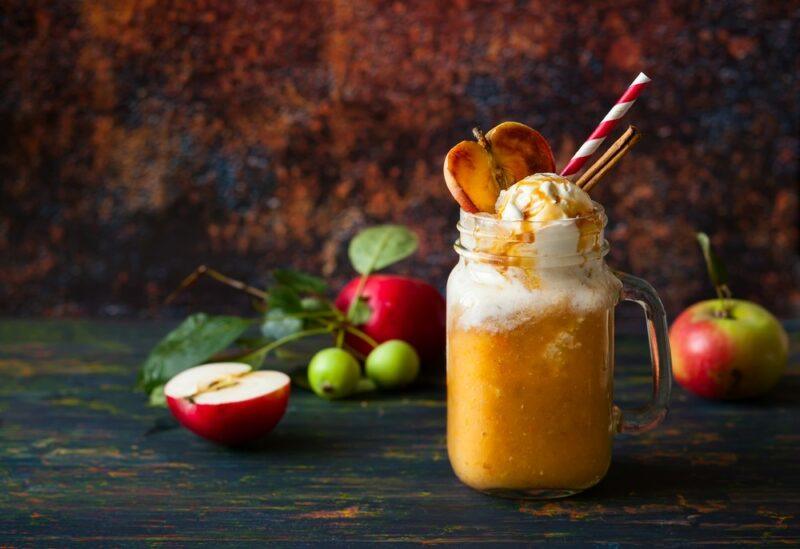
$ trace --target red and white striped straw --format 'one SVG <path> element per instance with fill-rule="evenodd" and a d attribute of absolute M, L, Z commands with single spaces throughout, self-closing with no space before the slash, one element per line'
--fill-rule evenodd
<path fill-rule="evenodd" d="M 579 149 L 561 172 L 561 176 L 570 176 L 579 171 L 586 162 L 596 151 L 620 120 L 628 111 L 643 90 L 652 80 L 643 73 L 639 74 L 634 80 L 605 117 Z"/>

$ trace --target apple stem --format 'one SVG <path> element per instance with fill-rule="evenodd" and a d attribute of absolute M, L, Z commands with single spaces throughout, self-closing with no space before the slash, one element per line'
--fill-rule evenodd
<path fill-rule="evenodd" d="M 373 348 L 377 347 L 379 343 L 375 339 L 371 337 L 363 331 L 351 325 L 346 325 L 345 330 L 355 336 L 369 344 Z"/>
<path fill-rule="evenodd" d="M 732 298 L 732 294 L 727 284 L 728 277 L 727 270 L 723 262 L 715 252 L 707 234 L 703 232 L 697 232 L 696 237 L 702 251 L 706 265 L 709 277 L 715 289 L 720 306 L 715 314 L 719 318 L 731 318 L 731 307 L 728 301 Z"/>
<path fill-rule="evenodd" d="M 478 127 L 474 127 L 472 132 L 475 137 L 480 145 L 489 152 L 491 152 L 491 146 L 490 142 L 486 139 L 485 135 L 482 130 Z"/>
<path fill-rule="evenodd" d="M 480 146 L 486 150 L 489 155 L 491 170 L 494 179 L 500 189 L 502 190 L 508 187 L 513 181 L 507 183 L 507 176 L 502 167 L 498 164 L 493 155 L 491 143 L 486 137 L 482 130 L 478 127 L 474 127 L 472 131 Z"/>
<path fill-rule="evenodd" d="M 348 308 L 346 316 L 348 321 L 352 319 L 359 301 L 360 300 L 365 287 L 369 277 L 369 273 L 364 273 L 361 277 L 357 286 L 356 290 Z"/>
<path fill-rule="evenodd" d="M 732 315 L 731 311 L 732 307 L 729 301 L 732 297 L 732 293 L 726 284 L 722 284 L 714 286 L 718 297 L 719 306 L 714 315 L 719 318 L 731 318 Z"/>

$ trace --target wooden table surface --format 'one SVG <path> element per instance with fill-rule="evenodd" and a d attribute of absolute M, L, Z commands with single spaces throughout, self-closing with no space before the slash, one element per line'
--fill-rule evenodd
<path fill-rule="evenodd" d="M 167 326 L 150 322 L 109 322 L 4 320 L 0 328 L 0 546 L 63 546 L 84 540 L 107 546 L 181 544 L 199 540 L 237 542 L 434 542 L 532 543 L 537 542 L 678 544 L 689 541 L 710 543 L 796 544 L 800 538 L 800 438 L 798 412 L 800 408 L 799 323 L 792 324 L 792 367 L 770 397 L 749 403 L 707 403 L 675 388 L 671 414 L 659 430 L 641 436 L 617 438 L 611 472 L 599 486 L 575 497 L 555 502 L 525 502 L 490 498 L 461 485 L 451 472 L 446 455 L 444 389 L 433 386 L 401 395 L 329 403 L 299 389 L 294 391 L 286 418 L 261 445 L 242 451 L 212 445 L 177 427 L 165 409 L 148 408 L 142 395 L 133 390 L 137 368 L 150 346 L 163 334 Z M 649 388 L 644 341 L 630 337 L 618 337 L 617 394 L 627 402 L 646 398 Z"/>

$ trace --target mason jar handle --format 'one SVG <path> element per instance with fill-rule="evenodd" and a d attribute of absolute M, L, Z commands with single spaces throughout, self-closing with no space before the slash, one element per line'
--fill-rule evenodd
<path fill-rule="evenodd" d="M 621 300 L 635 302 L 644 308 L 649 343 L 653 380 L 653 390 L 650 402 L 643 407 L 625 413 L 615 406 L 617 432 L 626 433 L 642 433 L 652 430 L 666 417 L 671 390 L 671 361 L 666 314 L 662 303 L 656 292 L 649 283 L 637 277 L 621 272 L 614 272 L 623 285 Z"/>

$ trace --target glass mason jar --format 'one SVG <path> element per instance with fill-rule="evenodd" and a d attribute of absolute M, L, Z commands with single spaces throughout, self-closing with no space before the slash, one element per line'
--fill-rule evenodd
<path fill-rule="evenodd" d="M 503 496 L 541 499 L 567 496 L 589 488 L 601 480 L 609 468 L 613 435 L 618 432 L 637 433 L 653 429 L 666 415 L 671 383 L 670 358 L 665 311 L 657 294 L 648 283 L 630 275 L 611 271 L 603 261 L 609 247 L 602 234 L 608 218 L 599 204 L 589 217 L 538 223 L 527 221 L 503 221 L 491 216 L 461 212 L 455 248 L 461 258 L 449 277 L 447 289 L 447 439 L 450 462 L 460 481 L 480 491 Z M 654 389 L 651 403 L 638 411 L 622 413 L 613 403 L 614 308 L 621 300 L 638 302 L 644 310 L 649 335 Z"/>

